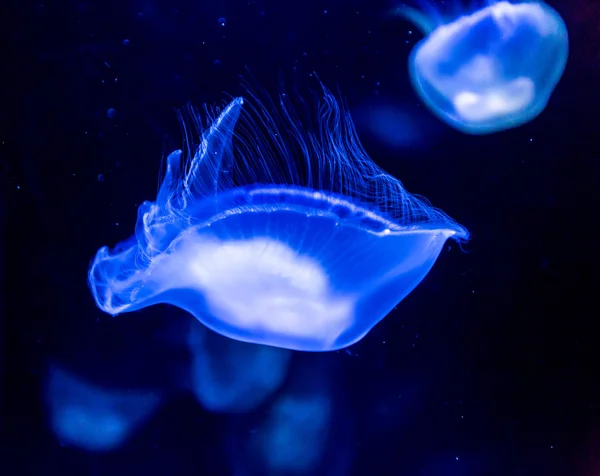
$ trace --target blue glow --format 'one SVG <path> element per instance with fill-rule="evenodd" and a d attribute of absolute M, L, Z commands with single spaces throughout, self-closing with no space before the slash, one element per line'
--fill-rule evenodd
<path fill-rule="evenodd" d="M 415 107 L 410 108 L 405 105 L 397 105 L 387 101 L 385 104 L 375 105 L 370 104 L 366 107 L 354 111 L 353 115 L 359 127 L 372 136 L 379 142 L 383 142 L 387 146 L 398 150 L 417 149 L 421 152 L 430 144 L 437 131 L 432 127 L 429 114 L 421 108 Z"/>
<path fill-rule="evenodd" d="M 61 443 L 95 452 L 99 452 L 113 450 L 123 444 L 156 407 L 161 399 L 156 393 L 139 391 L 107 390 L 88 383 L 59 368 L 52 368 L 49 372 L 46 388 L 46 398 L 50 427 Z"/>
<path fill-rule="evenodd" d="M 261 429 L 261 443 L 260 448 L 266 464 L 271 470 L 283 473 L 292 471 L 303 474 L 310 474 L 318 463 L 324 449 L 327 431 L 331 418 L 331 409 L 332 403 L 327 395 L 313 394 L 297 396 L 286 394 L 275 402 L 269 413 L 267 420 Z"/>
<path fill-rule="evenodd" d="M 184 121 L 187 151 L 176 150 L 168 157 L 166 174 L 155 201 L 141 204 L 134 236 L 111 251 L 104 247 L 97 252 L 89 271 L 89 284 L 98 306 L 110 315 L 136 310 L 158 303 L 169 303 L 187 311 L 212 330 L 237 340 L 298 350 L 327 351 L 345 347 L 357 341 L 409 294 L 428 273 L 448 238 L 463 240 L 469 236 L 464 228 L 426 202 L 406 192 L 399 181 L 375 165 L 362 148 L 349 115 L 339 105 L 329 91 L 321 89 L 321 101 L 313 108 L 283 93 L 277 105 L 269 100 L 263 103 L 249 91 L 250 102 L 236 97 L 205 130 L 198 112 L 191 111 L 191 121 Z M 201 145 L 191 148 L 196 132 Z"/>
<path fill-rule="evenodd" d="M 334 470 L 347 456 L 352 433 L 352 418 L 344 412 L 346 395 L 335 391 L 334 374 L 340 369 L 317 357 L 294 366 L 287 377 L 283 387 L 272 400 L 248 421 L 231 425 L 229 436 L 229 460 L 233 462 L 232 474 L 281 474 L 289 475 L 328 474 L 350 474 L 350 470 L 338 472 Z"/>
<path fill-rule="evenodd" d="M 512 3 L 503 1 L 485 7 L 471 14 L 459 16 L 445 23 L 438 12 L 421 13 L 409 7 L 399 8 L 396 12 L 417 24 L 427 36 L 413 48 L 409 62 L 410 75 L 414 87 L 425 103 L 439 118 L 460 131 L 472 134 L 485 134 L 516 127 L 534 119 L 544 110 L 566 66 L 569 46 L 566 26 L 558 13 L 546 4 L 539 2 Z"/>
<path fill-rule="evenodd" d="M 247 412 L 255 408 L 281 386 L 287 373 L 291 352 L 284 349 L 231 340 L 209 331 L 198 323 L 193 323 L 188 338 L 188 343 L 192 359 L 192 390 L 203 407 L 213 412 L 228 412 L 232 413 Z"/>

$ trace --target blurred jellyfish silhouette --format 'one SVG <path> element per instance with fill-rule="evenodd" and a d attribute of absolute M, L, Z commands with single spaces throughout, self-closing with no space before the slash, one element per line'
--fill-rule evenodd
<path fill-rule="evenodd" d="M 383 143 L 388 147 L 399 150 L 416 149 L 423 153 L 432 142 L 431 138 L 436 132 L 432 126 L 428 112 L 418 107 L 412 107 L 399 103 L 395 104 L 387 98 L 385 102 L 379 104 L 371 102 L 352 112 L 359 129 L 372 137 L 378 142 Z"/>
<path fill-rule="evenodd" d="M 441 211 L 405 191 L 400 182 L 375 165 L 360 144 L 352 120 L 327 89 L 321 86 L 319 102 L 313 108 L 298 97 L 282 94 L 277 105 L 267 98 L 263 102 L 248 89 L 249 101 L 236 97 L 205 130 L 199 112 L 190 109 L 188 122 L 182 115 L 187 147 L 169 154 L 166 173 L 155 202 L 144 202 L 139 208 L 135 235 L 111 251 L 104 247 L 97 252 L 89 271 L 89 285 L 100 309 L 114 315 L 166 302 L 186 310 L 213 331 L 237 340 L 297 350 L 326 351 L 345 347 L 357 341 L 409 294 L 429 272 L 447 239 L 466 240 L 468 232 Z M 192 148 L 197 132 L 200 146 Z"/>
<path fill-rule="evenodd" d="M 569 45 L 566 25 L 558 13 L 543 2 L 517 2 L 501 1 L 467 14 L 456 13 L 448 20 L 429 3 L 423 3 L 422 12 L 406 5 L 396 8 L 395 13 L 415 23 L 427 36 L 413 48 L 409 61 L 409 71 L 412 82 L 418 94 L 435 115 L 456 129 L 469 134 L 485 134 L 516 127 L 534 119 L 544 110 L 566 66 Z"/>
<path fill-rule="evenodd" d="M 269 414 L 260 431 L 259 437 L 255 443 L 259 452 L 263 456 L 266 466 L 277 474 L 287 474 L 296 472 L 302 474 L 310 474 L 317 465 L 323 453 L 331 417 L 331 407 L 332 403 L 326 394 L 317 394 L 299 395 L 287 394 L 278 399 L 270 410 Z"/>
<path fill-rule="evenodd" d="M 257 412 L 244 419 L 230 419 L 226 445 L 234 474 L 257 475 L 305 475 L 326 474 L 332 476 L 351 474 L 349 466 L 354 446 L 353 432 L 354 424 L 352 413 L 348 411 L 346 392 L 336 388 L 334 374 L 340 370 L 329 361 L 324 361 L 321 355 L 312 354 L 308 361 L 300 359 L 301 365 L 293 366 L 283 388 L 263 411 Z"/>
<path fill-rule="evenodd" d="M 192 358 L 192 390 L 200 403 L 207 409 L 214 412 L 225 412 L 234 413 L 247 412 L 259 405 L 281 386 L 287 373 L 291 352 L 284 349 L 247 343 L 229 339 L 208 330 L 197 323 L 193 323 L 188 336 L 188 343 Z"/>
<path fill-rule="evenodd" d="M 87 382 L 58 367 L 51 367 L 48 373 L 45 391 L 45 398 L 50 427 L 57 438 L 64 444 L 95 452 L 111 451 L 122 445 L 159 404 L 160 398 L 155 392 L 138 390 L 134 391 L 104 389 Z"/>

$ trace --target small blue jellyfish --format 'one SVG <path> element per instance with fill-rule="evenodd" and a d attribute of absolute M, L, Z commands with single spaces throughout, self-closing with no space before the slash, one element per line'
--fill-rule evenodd
<path fill-rule="evenodd" d="M 277 104 L 248 90 L 248 101 L 237 97 L 218 114 L 208 111 L 208 118 L 217 117 L 205 130 L 197 110 L 181 116 L 187 146 L 168 155 L 166 173 L 155 202 L 144 202 L 139 208 L 135 235 L 112 251 L 103 246 L 97 253 L 89 270 L 89 284 L 98 307 L 111 315 L 137 310 L 158 303 L 169 303 L 188 311 L 211 330 L 237 340 L 297 350 L 326 351 L 338 349 L 357 342 L 416 287 L 430 270 L 447 239 L 465 240 L 469 233 L 441 211 L 405 191 L 400 182 L 374 164 L 360 144 L 352 120 L 323 86 L 314 109 L 298 97 L 282 94 Z"/>
<path fill-rule="evenodd" d="M 48 418 L 51 429 L 61 443 L 93 452 L 102 452 L 114 450 L 124 444 L 141 424 L 150 417 L 152 413 L 160 403 L 161 397 L 157 392 L 131 389 L 123 390 L 107 389 L 94 385 L 59 367 L 50 367 L 47 377 L 45 396 Z"/>
<path fill-rule="evenodd" d="M 534 119 L 543 111 L 564 71 L 568 55 L 568 36 L 565 23 L 557 12 L 542 2 L 513 3 L 502 1 L 465 15 L 461 15 L 445 22 L 440 13 L 430 7 L 425 14 L 410 7 L 401 7 L 395 12 L 418 25 L 427 36 L 413 48 L 409 62 L 409 70 L 412 83 L 424 102 L 439 118 L 462 132 L 473 134 L 485 134 L 516 127 Z"/>

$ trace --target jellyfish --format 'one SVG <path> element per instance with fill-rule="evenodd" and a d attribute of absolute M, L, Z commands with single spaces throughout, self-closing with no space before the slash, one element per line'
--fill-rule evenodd
<path fill-rule="evenodd" d="M 412 50 L 409 61 L 409 72 L 412 84 L 428 108 L 443 121 L 462 132 L 472 134 L 487 134 L 519 126 L 536 118 L 545 108 L 564 71 L 568 55 L 568 33 L 564 22 L 556 11 L 544 3 L 535 1 L 516 3 L 501 0 L 469 14 L 460 14 L 449 20 L 443 19 L 441 14 L 430 6 L 422 12 L 406 6 L 397 9 L 396 13 L 415 23 L 426 36 Z"/>
<path fill-rule="evenodd" d="M 199 324 L 193 322 L 187 339 L 191 358 L 191 390 L 203 407 L 212 412 L 239 413 L 246 413 L 264 403 L 283 383 L 286 377 L 291 355 L 290 351 L 276 347 L 251 344 L 230 339 L 209 331 Z"/>
<path fill-rule="evenodd" d="M 437 208 L 404 190 L 401 182 L 378 167 L 364 151 L 347 110 L 321 83 L 317 91 L 311 89 L 312 102 L 302 99 L 301 93 L 280 94 L 277 101 L 247 86 L 245 98 L 234 98 L 221 112 L 205 107 L 206 115 L 191 107 L 180 113 L 185 146 L 167 156 L 165 175 L 154 202 L 145 202 L 139 207 L 135 234 L 112 250 L 104 247 L 97 252 L 88 272 L 89 285 L 98 308 L 112 315 L 138 310 L 157 303 L 167 303 L 185 310 L 210 329 L 235 340 L 296 350 L 331 351 L 356 343 L 410 293 L 429 272 L 447 239 L 467 240 L 468 231 Z"/>
<path fill-rule="evenodd" d="M 95 452 L 109 451 L 122 446 L 158 406 L 161 398 L 156 392 L 130 389 L 124 390 L 107 389 L 94 385 L 59 367 L 51 367 L 48 373 L 45 392 L 46 403 L 51 429 L 61 443 Z"/>
<path fill-rule="evenodd" d="M 259 415 L 247 422 L 230 420 L 226 443 L 232 474 L 277 474 L 294 475 L 325 474 L 329 475 L 350 474 L 344 461 L 348 451 L 348 438 L 352 433 L 347 422 L 350 418 L 342 411 L 346 405 L 345 396 L 336 390 L 333 377 L 336 368 L 322 359 L 312 358 L 295 367 L 289 375 L 284 386 L 263 408 Z M 346 471 L 340 472 L 340 464 Z"/>

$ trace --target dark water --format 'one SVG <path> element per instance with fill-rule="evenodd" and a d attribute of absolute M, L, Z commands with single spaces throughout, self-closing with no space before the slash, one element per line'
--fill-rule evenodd
<path fill-rule="evenodd" d="M 555 2 L 571 33 L 571 56 L 564 76 L 544 114 L 518 129 L 487 136 L 465 136 L 444 126 L 420 104 L 407 79 L 407 56 L 420 35 L 400 20 L 385 19 L 391 5 L 382 1 L 112 1 L 98 2 L 54 1 L 3 6 L 0 121 L 1 240 L 3 463 L 2 475 L 418 475 L 441 476 L 514 475 L 600 475 L 600 402 L 598 332 L 598 213 L 600 71 L 598 49 L 600 13 L 593 0 Z M 211 334 L 182 311 L 161 305 L 113 319 L 97 310 L 85 282 L 88 264 L 98 247 L 129 237 L 135 224 L 137 204 L 155 197 L 163 153 L 178 147 L 181 134 L 174 110 L 188 102 L 222 104 L 228 94 L 241 94 L 240 73 L 274 95 L 280 76 L 303 79 L 313 71 L 346 98 L 366 148 L 377 163 L 465 225 L 474 236 L 464 252 L 450 244 L 424 282 L 362 341 L 343 351 L 313 355 L 260 349 Z M 200 358 L 189 349 L 204 348 Z"/>

